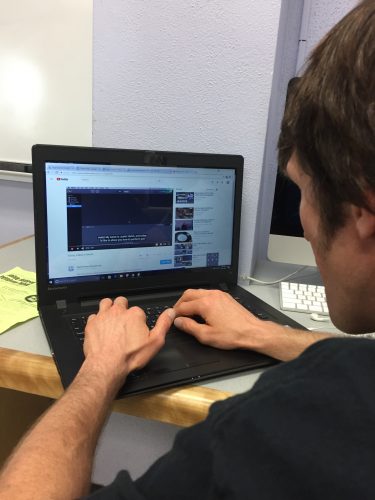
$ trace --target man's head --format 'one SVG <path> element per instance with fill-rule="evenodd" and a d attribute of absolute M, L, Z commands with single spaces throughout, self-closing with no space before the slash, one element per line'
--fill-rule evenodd
<path fill-rule="evenodd" d="M 301 187 L 301 219 L 307 239 L 311 242 L 325 285 L 332 319 L 339 328 L 353 332 L 375 330 L 375 210 L 375 0 L 366 0 L 359 5 L 332 29 L 311 54 L 306 69 L 301 77 L 294 85 L 288 99 L 279 140 L 279 165 Z M 370 300 L 364 296 L 370 294 Z"/>

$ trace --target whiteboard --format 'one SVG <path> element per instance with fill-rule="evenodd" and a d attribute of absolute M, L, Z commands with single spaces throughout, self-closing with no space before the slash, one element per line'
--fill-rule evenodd
<path fill-rule="evenodd" d="M 91 145 L 92 117 L 92 0 L 0 0 L 0 161 L 31 162 L 31 144 L 40 143 L 82 145 Z"/>

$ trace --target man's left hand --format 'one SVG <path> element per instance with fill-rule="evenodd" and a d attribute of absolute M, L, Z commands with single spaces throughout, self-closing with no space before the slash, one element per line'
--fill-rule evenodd
<path fill-rule="evenodd" d="M 132 371 L 143 367 L 154 357 L 164 344 L 166 334 L 173 322 L 175 315 L 173 309 L 168 309 L 161 314 L 154 328 L 150 331 L 146 324 L 146 317 L 144 311 L 138 307 L 128 307 L 128 300 L 124 297 L 118 297 L 113 301 L 108 298 L 101 300 L 98 313 L 89 316 L 85 332 L 84 351 L 86 358 L 86 363 L 92 363 L 96 369 L 100 370 L 109 375 L 117 375 L 124 378 Z"/>

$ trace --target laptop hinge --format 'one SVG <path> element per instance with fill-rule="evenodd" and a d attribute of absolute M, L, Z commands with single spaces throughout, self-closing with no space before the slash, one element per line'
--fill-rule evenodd
<path fill-rule="evenodd" d="M 226 292 L 230 290 L 229 289 L 226 283 L 220 283 L 219 285 L 219 289 Z"/>
<path fill-rule="evenodd" d="M 60 300 L 57 300 L 56 302 L 56 306 L 58 310 L 66 309 L 67 307 L 66 300 L 64 299 Z"/>

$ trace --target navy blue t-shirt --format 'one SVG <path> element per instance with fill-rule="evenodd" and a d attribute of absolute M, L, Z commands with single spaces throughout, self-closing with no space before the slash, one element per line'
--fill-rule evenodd
<path fill-rule="evenodd" d="M 201 423 L 178 433 L 172 450 L 159 460 L 141 477 L 133 482 L 126 471 L 120 472 L 114 482 L 90 497 L 94 499 L 160 500 L 173 499 L 199 500 L 234 499 L 274 500 L 347 499 L 363 500 L 375 498 L 375 344 L 374 340 L 338 338 L 321 341 L 310 347 L 296 360 L 281 364 L 266 371 L 249 392 L 212 405 L 208 418 Z"/>

